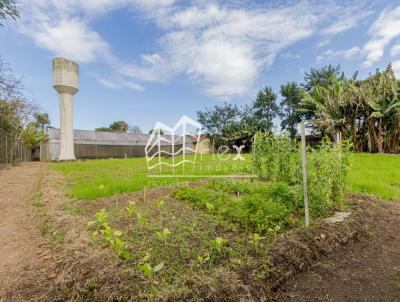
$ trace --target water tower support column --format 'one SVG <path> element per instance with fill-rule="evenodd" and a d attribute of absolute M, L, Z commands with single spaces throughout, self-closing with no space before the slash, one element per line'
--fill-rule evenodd
<path fill-rule="evenodd" d="M 73 95 L 79 90 L 78 81 L 78 66 L 75 62 L 62 58 L 55 58 L 53 61 L 53 87 L 60 93 L 60 150 L 59 159 L 60 161 L 71 160 L 75 160 L 74 149 L 73 126 Z"/>
<path fill-rule="evenodd" d="M 61 93 L 60 96 L 60 151 L 59 160 L 74 160 L 75 158 L 74 152 L 73 121 L 73 95 L 66 93 Z"/>

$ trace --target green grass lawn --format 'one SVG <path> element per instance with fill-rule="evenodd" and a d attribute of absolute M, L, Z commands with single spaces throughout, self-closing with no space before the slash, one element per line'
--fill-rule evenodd
<path fill-rule="evenodd" d="M 79 199 L 92 200 L 101 197 L 111 196 L 117 194 L 138 191 L 144 188 L 154 188 L 184 181 L 188 181 L 198 179 L 205 175 L 219 176 L 247 172 L 251 172 L 251 158 L 247 155 L 244 161 L 234 161 L 232 156 L 226 160 L 221 160 L 216 156 L 210 155 L 206 155 L 201 158 L 197 157 L 195 168 L 191 170 L 190 165 L 186 165 L 185 174 L 180 166 L 174 173 L 179 177 L 166 177 L 164 172 L 163 177 L 149 177 L 146 160 L 145 158 L 116 159 L 90 160 L 60 163 L 52 163 L 54 169 L 63 173 L 72 183 L 70 190 L 72 196 Z M 163 168 L 165 172 L 171 172 L 170 168 Z M 193 177 L 182 177 L 182 175 L 190 175 Z M 158 171 L 154 171 L 153 174 L 158 174 Z"/>
<path fill-rule="evenodd" d="M 350 174 L 350 189 L 352 192 L 372 194 L 387 200 L 400 200 L 400 155 L 369 154 L 365 153 L 361 153 L 359 154 L 352 154 L 352 164 Z"/>
<path fill-rule="evenodd" d="M 179 181 L 185 181 L 197 179 L 203 175 L 220 175 L 244 172 L 251 172 L 251 156 L 245 156 L 246 160 L 241 162 L 230 159 L 225 161 L 215 158 L 211 154 L 197 160 L 197 165 L 193 171 L 186 169 L 186 173 L 192 174 L 198 177 L 158 178 L 148 177 L 146 158 L 92 160 L 51 164 L 55 169 L 63 173 L 72 183 L 70 192 L 74 198 L 89 200 L 124 193 L 138 191 L 144 188 L 152 188 L 175 183 Z M 350 173 L 350 191 L 355 192 L 372 194 L 388 200 L 400 200 L 400 156 L 373 154 L 352 154 L 352 165 Z M 182 174 L 178 170 L 177 175 Z"/>

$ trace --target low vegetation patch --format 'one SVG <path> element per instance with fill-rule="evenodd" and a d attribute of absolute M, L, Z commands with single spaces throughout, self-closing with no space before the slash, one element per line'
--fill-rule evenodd
<path fill-rule="evenodd" d="M 302 224 L 302 215 L 277 211 L 281 218 L 269 226 L 248 223 L 242 224 L 224 210 L 228 200 L 234 203 L 243 198 L 249 198 L 258 194 L 270 194 L 276 198 L 275 204 L 284 204 L 281 193 L 272 193 L 289 187 L 280 183 L 272 184 L 261 182 L 217 180 L 200 185 L 179 187 L 168 192 L 164 189 L 149 192 L 149 198 L 143 201 L 141 193 L 102 199 L 91 202 L 85 213 L 90 247 L 83 247 L 77 251 L 69 251 L 58 280 L 74 280 L 73 284 L 60 281 L 57 293 L 62 289 L 65 299 L 84 301 L 86 299 L 102 300 L 113 299 L 124 301 L 129 300 L 162 301 L 196 301 L 200 300 L 215 301 L 236 301 L 240 299 L 269 298 L 271 289 L 286 275 L 303 269 L 341 244 L 364 232 L 361 217 L 353 209 L 351 218 L 340 228 L 322 223 L 315 216 L 309 229 L 298 227 L 292 232 L 284 231 Z M 214 201 L 214 209 L 188 199 L 178 200 L 173 197 L 189 189 L 194 189 L 198 192 L 215 192 L 228 199 L 224 201 L 221 196 L 219 205 Z M 293 224 L 286 224 L 286 218 L 294 217 Z M 246 192 L 239 190 L 246 187 Z"/>
<path fill-rule="evenodd" d="M 302 191 L 297 188 L 291 188 L 285 183 L 272 183 L 268 184 L 257 181 L 253 182 L 248 181 L 228 180 L 216 180 L 211 182 L 206 187 L 180 187 L 173 192 L 173 196 L 177 199 L 187 201 L 211 214 L 215 215 L 217 221 L 223 223 L 229 221 L 249 232 L 263 233 L 267 232 L 272 233 L 285 228 L 289 228 L 300 224 L 301 216 L 303 210 Z"/>
<path fill-rule="evenodd" d="M 386 200 L 391 200 L 400 201 L 400 155 L 380 154 L 354 153 L 351 156 L 351 161 L 352 167 L 349 174 L 350 182 L 350 191 L 358 193 L 366 193 L 371 195 L 375 195 Z"/>

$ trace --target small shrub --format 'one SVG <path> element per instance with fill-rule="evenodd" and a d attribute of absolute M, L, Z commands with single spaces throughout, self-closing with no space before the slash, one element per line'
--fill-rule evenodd
<path fill-rule="evenodd" d="M 164 265 L 164 263 L 160 263 L 153 267 L 147 262 L 143 262 L 145 263 L 140 263 L 138 266 L 139 268 L 147 278 L 151 278 L 153 275 L 153 274 L 158 272 L 163 269 Z"/>
<path fill-rule="evenodd" d="M 330 142 L 328 139 L 324 139 L 318 147 L 313 149 L 307 148 L 307 160 L 308 182 L 309 202 L 311 214 L 315 216 L 323 215 L 328 207 L 333 206 L 341 206 L 345 200 L 345 196 L 348 182 L 349 159 L 348 152 L 351 146 L 346 142 L 339 144 Z M 295 188 L 296 195 L 300 197 L 302 192 L 297 189 L 302 187 L 302 177 L 301 150 L 298 142 L 289 140 L 291 139 L 284 135 L 275 136 L 268 133 L 257 133 L 255 139 L 256 143 L 254 147 L 253 158 L 253 164 L 260 177 L 279 182 L 284 182 Z M 296 197 L 292 204 L 296 208 L 300 208 L 301 199 Z M 292 196 L 281 196 L 284 198 L 290 200 Z M 279 192 L 275 192 L 274 195 L 279 197 Z"/>
<path fill-rule="evenodd" d="M 262 240 L 266 238 L 261 236 L 257 233 L 255 233 L 249 236 L 250 238 L 250 243 L 251 243 L 256 247 L 258 247 L 260 243 L 261 239 Z"/>
<path fill-rule="evenodd" d="M 128 203 L 128 207 L 125 208 L 125 211 L 128 217 L 130 217 L 134 216 L 137 212 L 136 208 L 136 204 L 135 201 L 129 201 Z"/>
<path fill-rule="evenodd" d="M 160 199 L 162 200 L 157 200 L 156 203 L 157 208 L 160 208 L 164 206 L 166 202 L 167 201 Z"/>
<path fill-rule="evenodd" d="M 127 243 L 120 238 L 123 234 L 123 232 L 112 228 L 109 223 L 108 219 L 110 214 L 104 209 L 99 210 L 101 211 L 95 214 L 95 220 L 89 221 L 88 224 L 90 226 L 96 226 L 96 229 L 92 233 L 92 238 L 99 238 L 102 242 L 111 247 L 114 252 L 120 257 L 126 260 L 130 258 L 129 248 Z"/>
<path fill-rule="evenodd" d="M 224 252 L 224 248 L 225 246 L 228 242 L 228 240 L 221 237 L 217 237 L 211 241 L 211 243 L 213 247 L 218 253 L 220 255 L 222 255 Z"/>
<path fill-rule="evenodd" d="M 207 253 L 204 255 L 198 255 L 197 257 L 197 261 L 198 261 L 200 265 L 202 265 L 206 263 L 211 261 L 210 255 L 211 254 Z"/>
<path fill-rule="evenodd" d="M 165 228 L 161 231 L 159 231 L 155 232 L 155 233 L 157 237 L 158 238 L 164 240 L 162 241 L 166 241 L 168 239 L 171 234 L 171 231 L 167 228 Z"/>

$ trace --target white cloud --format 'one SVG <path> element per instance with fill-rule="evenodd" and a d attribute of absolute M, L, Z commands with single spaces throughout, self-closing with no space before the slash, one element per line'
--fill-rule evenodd
<path fill-rule="evenodd" d="M 353 47 L 349 49 L 336 51 L 332 50 L 328 50 L 326 51 L 322 54 L 318 56 L 317 55 L 316 61 L 319 63 L 323 62 L 323 61 L 332 59 L 338 57 L 342 57 L 348 60 L 352 60 L 358 58 L 360 55 L 361 49 L 358 47 Z"/>
<path fill-rule="evenodd" d="M 314 31 L 313 25 L 317 22 L 317 18 L 308 10 L 308 6 L 301 4 L 287 8 L 280 8 L 268 10 L 253 10 L 231 9 L 212 4 L 204 7 L 192 7 L 174 14 L 165 25 L 170 29 L 161 42 L 165 59 L 170 64 L 160 66 L 168 68 L 170 72 L 187 74 L 191 79 L 203 87 L 207 94 L 224 99 L 230 96 L 244 94 L 254 83 L 262 67 L 272 63 L 279 51 L 294 43 L 311 35 Z"/>
<path fill-rule="evenodd" d="M 154 64 L 153 65 L 160 62 L 162 60 L 161 56 L 155 53 L 153 54 L 149 54 L 143 55 L 141 56 L 144 61 L 150 64 Z"/>
<path fill-rule="evenodd" d="M 134 83 L 131 81 L 121 80 L 117 81 L 104 78 L 97 78 L 98 82 L 102 84 L 104 86 L 111 89 L 115 89 L 126 88 L 130 89 L 134 91 L 143 91 L 144 89 L 141 85 Z"/>
<path fill-rule="evenodd" d="M 325 46 L 329 44 L 330 44 L 330 40 L 324 40 L 320 41 L 317 45 L 317 48 L 320 48 Z"/>
<path fill-rule="evenodd" d="M 391 53 L 390 51 L 391 56 L 396 56 L 400 55 L 400 44 L 397 45 L 396 44 L 393 48 L 392 46 Z"/>
<path fill-rule="evenodd" d="M 383 11 L 378 18 L 372 25 L 369 30 L 369 32 L 372 36 L 372 39 L 370 40 L 364 45 L 363 50 L 366 56 L 366 59 L 363 64 L 364 67 L 370 67 L 374 63 L 380 60 L 382 57 L 386 48 L 394 38 L 400 36 L 400 5 L 397 8 Z"/>
<path fill-rule="evenodd" d="M 22 15 L 18 30 L 33 40 L 37 46 L 52 51 L 55 55 L 64 56 L 82 63 L 90 63 L 102 58 L 110 57 L 110 47 L 96 31 L 92 30 L 88 24 L 87 20 L 81 17 L 75 16 L 76 12 L 72 6 L 72 2 L 64 1 L 60 1 L 33 0 L 30 2 L 24 2 L 22 6 Z"/>
<path fill-rule="evenodd" d="M 356 12 L 361 7 L 356 6 L 354 7 L 350 7 L 346 10 L 341 11 L 341 15 L 334 14 L 335 18 L 338 20 L 330 24 L 323 30 L 324 33 L 329 34 L 337 34 L 348 30 L 358 25 L 360 21 L 361 21 L 373 13 L 370 11 L 362 11 Z"/>
<path fill-rule="evenodd" d="M 177 3 L 173 0 L 90 0 L 84 1 L 72 0 L 68 1 L 48 0 L 24 0 L 21 32 L 33 39 L 38 46 L 49 50 L 56 54 L 69 57 L 82 63 L 99 62 L 109 65 L 120 81 L 116 82 L 103 78 L 98 81 L 109 88 L 128 87 L 128 83 L 134 83 L 130 88 L 134 90 L 141 90 L 142 86 L 136 83 L 146 81 L 165 81 L 172 77 L 182 75 L 186 76 L 204 90 L 206 94 L 219 98 L 226 99 L 232 96 L 245 94 L 254 86 L 262 70 L 272 64 L 277 56 L 288 47 L 315 34 L 332 35 L 349 29 L 355 26 L 370 13 L 359 5 L 340 5 L 334 0 L 321 4 L 307 0 L 279 5 L 245 5 L 236 3 L 211 1 Z M 138 59 L 126 64 L 113 54 L 111 47 L 90 25 L 94 18 L 119 8 L 130 9 L 146 21 L 155 23 L 159 28 L 162 36 L 157 42 L 156 52 L 141 55 Z M 353 49 L 339 54 L 345 57 L 352 58 L 357 51 Z"/>
<path fill-rule="evenodd" d="M 72 19 L 68 20 L 62 20 L 57 24 L 43 24 L 40 31 L 32 32 L 32 38 L 39 47 L 48 49 L 52 51 L 57 55 L 63 56 L 79 61 L 77 62 L 87 63 L 95 61 L 95 60 L 108 54 L 109 50 L 109 45 L 95 32 L 89 29 L 86 24 L 76 19 Z"/>
<path fill-rule="evenodd" d="M 282 54 L 281 57 L 285 59 L 299 59 L 303 56 L 302 55 L 298 53 L 286 52 Z"/>

